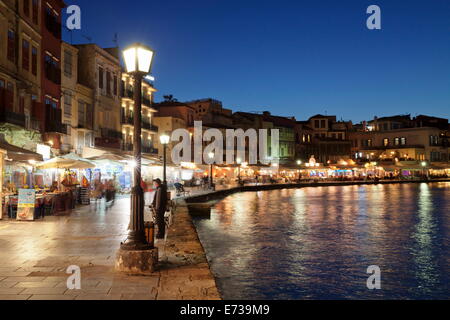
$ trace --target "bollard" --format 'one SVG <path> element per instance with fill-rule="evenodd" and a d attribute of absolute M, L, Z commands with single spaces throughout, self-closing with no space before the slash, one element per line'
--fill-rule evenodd
<path fill-rule="evenodd" d="M 153 249 L 154 245 L 155 229 L 155 224 L 152 222 L 146 222 L 144 225 L 145 233 L 147 242 Z"/>

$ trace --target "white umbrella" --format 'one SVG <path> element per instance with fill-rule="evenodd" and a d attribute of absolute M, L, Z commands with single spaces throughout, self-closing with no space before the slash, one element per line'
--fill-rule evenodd
<path fill-rule="evenodd" d="M 50 160 L 44 162 L 35 166 L 39 169 L 82 169 L 95 168 L 95 165 L 89 162 L 80 160 L 65 159 L 60 157 L 57 157 Z"/>

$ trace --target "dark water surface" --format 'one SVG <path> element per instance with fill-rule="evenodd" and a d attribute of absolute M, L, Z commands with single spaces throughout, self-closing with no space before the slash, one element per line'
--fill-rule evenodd
<path fill-rule="evenodd" d="M 242 193 L 231 196 L 218 203 L 212 210 L 211 219 L 196 219 L 195 223 L 224 299 L 450 299 L 450 183 L 422 184 L 326 187 Z M 381 290 L 371 291 L 367 289 L 367 268 L 374 264 L 381 268 Z"/>

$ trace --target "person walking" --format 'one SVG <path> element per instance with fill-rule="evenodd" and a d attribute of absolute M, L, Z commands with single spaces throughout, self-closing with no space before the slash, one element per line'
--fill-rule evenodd
<path fill-rule="evenodd" d="M 155 192 L 154 197 L 152 205 L 156 213 L 156 223 L 158 227 L 158 231 L 156 237 L 158 239 L 164 239 L 165 235 L 165 214 L 168 200 L 167 195 L 167 189 L 166 185 L 162 183 L 161 179 L 154 179 Z"/>

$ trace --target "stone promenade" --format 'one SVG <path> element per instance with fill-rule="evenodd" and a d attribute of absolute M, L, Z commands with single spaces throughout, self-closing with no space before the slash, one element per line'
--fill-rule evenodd
<path fill-rule="evenodd" d="M 137 277 L 116 273 L 114 269 L 115 255 L 121 243 L 126 237 L 129 218 L 130 198 L 117 199 L 114 205 L 109 206 L 102 202 L 94 203 L 89 206 L 80 207 L 65 216 L 47 217 L 41 221 L 30 222 L 0 221 L 0 300 L 177 300 L 220 299 L 214 278 L 211 273 L 203 250 L 186 209 L 182 207 L 178 209 L 166 243 L 158 243 L 161 264 L 158 271 L 151 276 Z M 73 264 L 81 268 L 81 290 L 68 290 L 67 285 L 68 275 L 65 270 Z"/>

